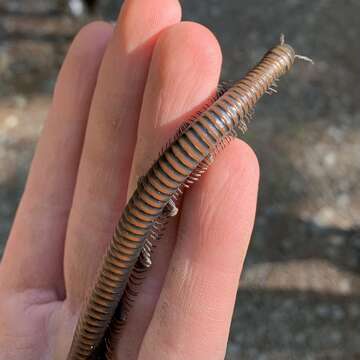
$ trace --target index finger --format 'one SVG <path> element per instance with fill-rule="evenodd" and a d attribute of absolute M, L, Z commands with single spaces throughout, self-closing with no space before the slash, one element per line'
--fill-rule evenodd
<path fill-rule="evenodd" d="M 232 314 L 241 271 L 253 226 L 256 206 L 259 172 L 257 160 L 252 150 L 243 141 L 235 140 L 215 161 L 206 174 L 185 196 L 178 232 L 178 238 L 165 283 L 152 320 L 143 343 L 139 359 L 168 359 L 171 352 L 171 358 L 194 359 L 217 359 L 224 358 Z"/>

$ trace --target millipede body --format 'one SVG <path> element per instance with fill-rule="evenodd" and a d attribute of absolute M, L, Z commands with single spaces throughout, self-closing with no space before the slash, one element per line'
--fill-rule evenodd
<path fill-rule="evenodd" d="M 212 155 L 236 135 L 237 130 L 245 131 L 249 115 L 260 97 L 271 90 L 276 81 L 291 68 L 296 57 L 294 50 L 282 40 L 280 44 L 268 51 L 261 61 L 241 80 L 232 86 L 202 113 L 197 116 L 162 153 L 159 158 L 139 183 L 137 188 L 128 203 L 117 225 L 94 286 L 80 317 L 68 358 L 70 360 L 91 359 L 96 350 L 104 342 L 104 338 L 108 337 L 107 346 L 111 351 L 112 332 L 124 324 L 134 293 L 132 289 L 140 284 L 145 270 L 151 265 L 150 256 L 152 243 L 158 236 L 164 217 L 174 214 L 174 202 L 181 194 L 184 188 L 196 180 L 211 162 Z"/>

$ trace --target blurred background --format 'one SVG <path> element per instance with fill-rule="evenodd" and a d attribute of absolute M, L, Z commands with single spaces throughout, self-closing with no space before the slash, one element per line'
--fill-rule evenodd
<path fill-rule="evenodd" d="M 217 35 L 224 53 L 223 79 L 234 80 L 240 78 L 269 48 L 278 42 L 280 33 L 286 34 L 286 39 L 298 52 L 314 59 L 315 65 L 299 62 L 289 76 L 280 82 L 279 95 L 266 96 L 257 107 L 255 118 L 246 137 L 257 153 L 261 166 L 262 175 L 258 217 L 239 292 L 229 342 L 227 359 L 360 359 L 360 188 L 358 184 L 360 177 L 360 1 L 305 0 L 183 0 L 184 18 L 205 24 Z M 71 40 L 81 26 L 95 18 L 115 19 L 122 1 L 108 0 L 89 1 L 73 0 L 0 0 L 0 254 L 5 243 L 24 185 L 31 158 L 49 106 L 55 78 Z"/>

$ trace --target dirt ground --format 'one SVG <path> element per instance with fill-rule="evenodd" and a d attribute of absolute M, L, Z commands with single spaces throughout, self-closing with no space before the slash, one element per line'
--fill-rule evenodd
<path fill-rule="evenodd" d="M 278 42 L 280 33 L 284 33 L 288 41 L 299 53 L 312 57 L 316 64 L 298 63 L 290 75 L 280 82 L 279 95 L 265 97 L 257 107 L 255 118 L 245 139 L 253 146 L 259 158 L 262 175 L 258 217 L 238 296 L 228 348 L 227 360 L 244 359 L 360 359 L 360 186 L 360 106 L 360 41 L 360 2 L 353 0 L 344 2 L 327 0 L 304 1 L 296 0 L 227 0 L 184 0 L 184 19 L 198 21 L 206 25 L 217 35 L 224 53 L 223 79 L 238 79 L 270 47 Z M 101 1 L 96 14 L 77 18 L 67 15 L 56 0 L 31 2 L 0 0 L 0 251 L 6 240 L 23 187 L 36 142 L 45 119 L 56 74 L 71 39 L 81 26 L 95 17 L 114 18 L 121 1 Z"/>

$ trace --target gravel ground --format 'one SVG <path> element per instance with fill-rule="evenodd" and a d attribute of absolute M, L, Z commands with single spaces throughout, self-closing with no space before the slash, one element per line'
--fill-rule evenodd
<path fill-rule="evenodd" d="M 326 0 L 307 1 L 293 0 L 183 1 L 185 18 L 206 24 L 217 36 L 224 52 L 223 79 L 240 78 L 252 64 L 258 60 L 266 49 L 278 42 L 279 34 L 283 33 L 299 53 L 312 57 L 316 64 L 298 63 L 291 74 L 281 81 L 278 96 L 267 97 L 260 103 L 246 139 L 258 154 L 262 172 L 259 212 L 234 315 L 227 359 L 360 359 L 360 221 L 360 189 L 357 185 L 360 173 L 360 112 L 359 108 L 360 46 L 359 2 L 352 0 L 345 2 Z M 65 15 L 58 1 L 42 0 L 34 3 L 0 0 L 0 244 L 4 244 L 23 188 L 30 160 L 48 108 L 55 77 L 71 38 L 92 16 L 86 15 L 80 19 Z M 102 1 L 96 16 L 114 17 L 120 1 Z"/>

